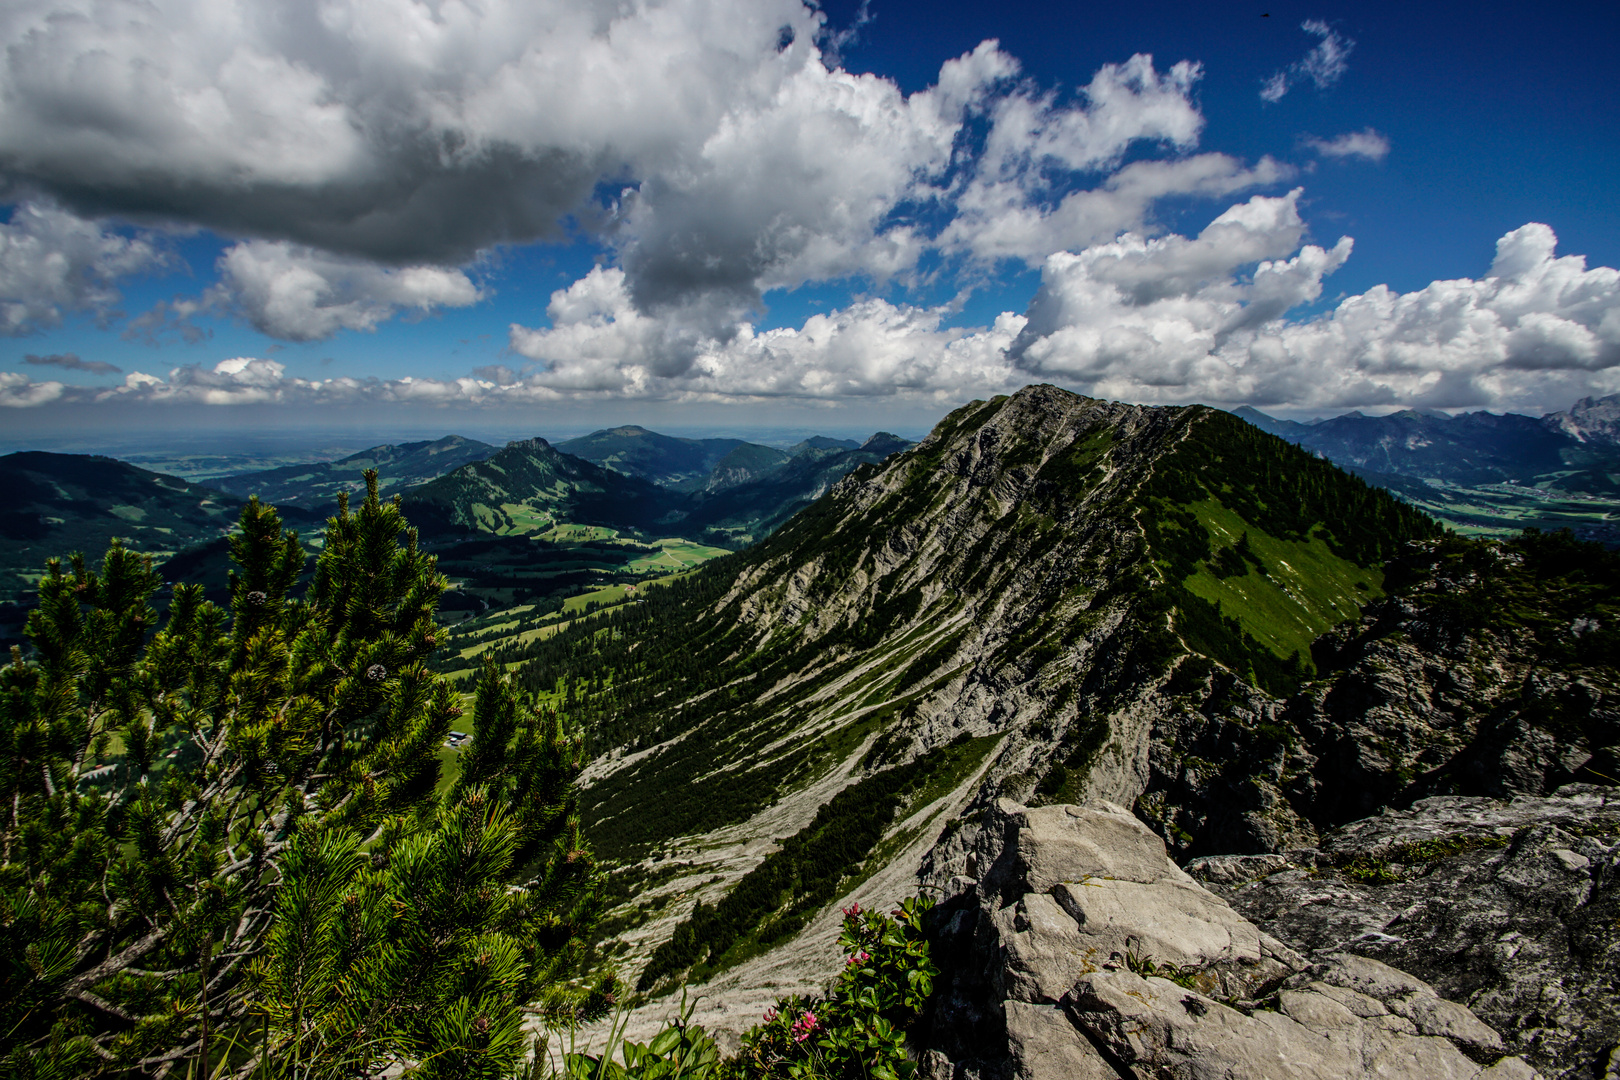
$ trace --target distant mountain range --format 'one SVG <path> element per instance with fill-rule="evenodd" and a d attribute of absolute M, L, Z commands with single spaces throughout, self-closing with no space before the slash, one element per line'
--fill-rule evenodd
<path fill-rule="evenodd" d="M 1620 537 L 1620 394 L 1598 399 L 1584 398 L 1567 411 L 1535 417 L 1511 413 L 1474 412 L 1451 415 L 1433 411 L 1405 410 L 1382 416 L 1367 416 L 1357 412 L 1305 423 L 1275 418 L 1248 406 L 1233 412 L 1259 428 L 1301 446 L 1401 496 L 1465 531 L 1504 533 L 1532 525 L 1544 529 L 1571 528 L 1578 536 L 1614 545 Z"/>
<path fill-rule="evenodd" d="M 1309 423 L 1277 419 L 1247 406 L 1234 410 L 1235 414 L 1271 433 L 1312 450 L 1344 467 L 1396 475 L 1438 478 L 1462 484 L 1543 482 L 1561 489 L 1620 494 L 1620 484 L 1606 474 L 1620 468 L 1620 394 L 1602 399 L 1585 398 L 1570 410 L 1536 418 L 1520 414 L 1476 412 L 1453 415 L 1429 411 L 1407 410 L 1376 417 L 1355 412 Z"/>
<path fill-rule="evenodd" d="M 406 494 L 406 511 L 427 537 L 478 532 L 505 534 L 544 530 L 563 522 L 637 531 L 651 535 L 679 535 L 735 547 L 769 533 L 861 464 L 876 464 L 912 444 L 882 431 L 858 446 L 831 439 L 808 440 L 788 452 L 735 440 L 682 440 L 637 428 L 617 428 L 553 446 L 542 438 L 516 441 L 482 461 L 469 463 Z M 569 447 L 596 455 L 598 462 L 564 449 Z M 671 485 L 655 482 L 652 477 L 673 478 Z"/>
<path fill-rule="evenodd" d="M 768 535 L 800 510 L 822 496 L 834 484 L 863 464 L 878 465 L 894 454 L 908 449 L 913 443 L 886 432 L 879 432 L 860 445 L 847 440 L 813 439 L 797 444 L 790 455 L 739 480 L 724 476 L 718 468 L 713 482 L 691 496 L 682 508 L 681 524 L 690 532 L 701 529 L 711 542 L 747 542 Z"/>
<path fill-rule="evenodd" d="M 386 494 L 403 491 L 437 478 L 461 466 L 487 458 L 498 450 L 497 446 L 451 434 L 440 439 L 374 447 L 332 462 L 294 465 L 227 476 L 209 481 L 211 486 L 244 499 L 252 495 L 278 505 L 297 505 L 326 512 L 335 506 L 339 491 L 361 491 L 365 469 L 378 469 L 380 490 Z"/>
<path fill-rule="evenodd" d="M 693 439 L 670 436 L 629 424 L 561 442 L 547 448 L 621 475 L 650 483 L 669 493 L 710 495 L 765 479 L 798 461 L 800 480 L 786 480 L 795 495 L 818 487 L 816 476 L 851 469 L 880 446 L 903 447 L 910 444 L 882 432 L 866 445 L 850 440 L 816 435 L 785 450 L 732 438 Z M 404 493 L 498 454 L 500 447 L 452 434 L 439 440 L 377 446 L 332 462 L 293 465 L 232 475 L 209 481 L 210 486 L 244 499 L 252 494 L 280 506 L 296 506 L 328 513 L 340 491 L 359 492 L 365 469 L 377 468 L 383 494 Z M 646 493 L 633 495 L 621 492 L 640 508 L 634 513 L 608 511 L 618 520 L 651 521 L 671 510 L 684 518 L 678 499 L 648 517 Z M 611 478 L 572 476 L 578 467 L 551 463 L 541 471 L 562 468 L 572 479 L 604 494 L 618 489 Z M 512 496 L 522 483 L 500 484 L 486 471 L 482 475 Z M 805 468 L 804 461 L 838 461 L 821 470 Z M 867 454 L 854 462 L 840 456 L 853 451 Z M 443 502 L 443 489 L 431 501 Z M 766 517 L 777 518 L 774 508 Z"/>
<path fill-rule="evenodd" d="M 817 436 L 784 450 L 734 439 L 680 439 L 636 427 L 619 427 L 553 446 L 543 439 L 519 440 L 500 447 L 459 436 L 371 448 L 332 462 L 286 466 L 195 483 L 100 456 L 26 452 L 0 458 L 0 601 L 25 601 L 47 560 L 80 551 L 95 560 L 114 536 L 173 565 L 167 576 L 186 579 L 203 565 L 223 567 L 221 543 L 249 496 L 278 505 L 287 524 L 307 534 L 320 530 L 341 492 L 360 493 L 366 469 L 377 469 L 384 494 L 404 494 L 408 513 L 426 541 L 442 548 L 441 563 L 458 580 L 479 580 L 488 586 L 479 604 L 504 603 L 519 591 L 532 596 L 594 580 L 590 575 L 651 572 L 623 568 L 659 549 L 635 547 L 643 539 L 684 538 L 693 541 L 687 554 L 699 560 L 719 547 L 736 548 L 769 533 L 861 464 L 874 464 L 912 444 L 883 432 L 863 443 Z M 0 612 L 0 638 L 14 640 L 22 625 L 20 608 Z M 550 535 L 544 552 L 530 541 L 560 526 L 581 526 L 586 531 Z"/>
<path fill-rule="evenodd" d="M 631 425 L 602 430 L 557 444 L 558 450 L 624 474 L 646 480 L 674 491 L 688 492 L 702 489 L 719 465 L 736 451 L 749 447 L 775 455 L 781 452 L 729 438 L 691 439 L 663 435 L 638 426 Z"/>
<path fill-rule="evenodd" d="M 651 481 L 603 467 L 555 448 L 543 438 L 513 441 L 484 460 L 463 465 L 407 493 L 403 501 L 409 519 L 427 536 L 451 533 L 542 531 L 563 522 L 632 529 L 647 526 L 665 514 L 679 496 Z"/>

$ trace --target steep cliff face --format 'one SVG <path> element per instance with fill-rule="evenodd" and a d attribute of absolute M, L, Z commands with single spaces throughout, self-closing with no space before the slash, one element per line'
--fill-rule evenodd
<path fill-rule="evenodd" d="M 1177 676 L 1191 694 L 1170 697 L 1152 735 L 1151 773 L 1136 807 L 1182 855 L 1271 851 L 1314 844 L 1317 834 L 1357 818 L 1430 795 L 1537 796 L 1573 781 L 1613 784 L 1620 775 L 1620 684 L 1615 665 L 1620 653 L 1620 557 L 1560 536 L 1527 536 L 1511 542 L 1484 544 L 1445 539 L 1414 544 L 1390 565 L 1386 583 L 1394 595 L 1320 637 L 1312 647 L 1317 676 L 1284 701 L 1266 700 L 1226 673 L 1191 662 Z"/>

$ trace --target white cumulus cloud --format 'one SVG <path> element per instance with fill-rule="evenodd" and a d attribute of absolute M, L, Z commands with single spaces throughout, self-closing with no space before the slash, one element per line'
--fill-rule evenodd
<path fill-rule="evenodd" d="M 542 329 L 512 326 L 511 348 L 543 366 L 526 383 L 563 391 L 664 398 L 720 398 L 781 397 L 823 399 L 897 395 L 948 395 L 1003 390 L 1011 373 L 1003 353 L 1025 322 L 1021 316 L 1006 314 L 994 326 L 977 331 L 943 327 L 949 311 L 867 300 L 826 315 L 811 316 L 802 327 L 760 331 L 745 323 L 723 338 L 701 336 L 671 319 L 645 316 L 633 305 L 622 271 L 597 269 L 571 287 L 554 293 L 549 310 L 554 326 Z M 674 366 L 663 359 L 674 352 L 691 360 Z"/>
<path fill-rule="evenodd" d="M 484 295 L 462 270 L 436 266 L 382 267 L 363 260 L 333 256 L 283 241 L 248 241 L 231 246 L 219 257 L 220 282 L 215 296 L 236 306 L 251 324 L 270 336 L 296 341 L 325 339 L 340 330 L 370 331 L 403 308 L 422 314 L 440 307 L 464 307 L 477 303 Z"/>
<path fill-rule="evenodd" d="M 163 268 L 168 262 L 166 254 L 150 235 L 127 236 L 48 204 L 24 201 L 14 208 L 10 221 L 0 225 L 0 335 L 23 335 L 60 324 L 66 312 L 86 311 L 105 318 L 121 298 L 116 283 L 122 278 Z"/>
<path fill-rule="evenodd" d="M 1136 401 L 1254 403 L 1310 410 L 1400 404 L 1446 408 L 1512 405 L 1532 401 L 1559 408 L 1576 396 L 1620 390 L 1620 271 L 1588 267 L 1582 257 L 1556 257 L 1556 237 L 1547 225 L 1529 224 L 1502 237 L 1487 277 L 1441 281 L 1405 295 L 1381 286 L 1344 299 L 1325 315 L 1290 322 L 1286 313 L 1321 296 L 1322 280 L 1350 256 L 1348 237 L 1329 250 L 1307 243 L 1289 258 L 1278 257 L 1301 233 L 1288 200 L 1252 199 L 1240 216 L 1229 210 L 1196 239 L 1134 237 L 1049 259 L 1025 329 L 1011 352 L 1022 371 L 1058 379 L 1091 393 Z M 1243 262 L 1261 256 L 1252 273 L 1240 274 Z"/>
<path fill-rule="evenodd" d="M 1620 392 L 1620 272 L 1556 253 L 1556 236 L 1546 224 L 1528 224 L 1505 235 L 1485 276 L 1439 281 L 1404 295 L 1382 285 L 1342 300 L 1322 314 L 1301 318 L 1292 314 L 1321 298 L 1324 280 L 1349 259 L 1353 242 L 1343 237 L 1330 248 L 1308 242 L 1295 191 L 1279 197 L 1256 196 L 1221 213 L 1196 236 L 1131 234 L 1046 259 L 1040 288 L 1026 314 L 1004 313 L 987 327 L 950 326 L 951 310 L 863 299 L 795 326 L 763 331 L 745 322 L 710 336 L 674 317 L 639 311 L 623 270 L 602 267 L 552 296 L 550 328 L 511 327 L 510 346 L 533 364 L 522 373 L 497 364 L 456 379 L 303 379 L 275 360 L 243 357 L 173 369 L 166 378 L 134 371 L 116 388 L 79 387 L 0 374 L 0 404 L 22 407 L 93 401 L 324 406 L 401 402 L 478 407 L 635 398 L 674 401 L 840 401 L 886 399 L 947 405 L 969 396 L 1002 392 L 1039 377 L 1097 396 L 1144 402 L 1248 403 L 1305 410 L 1404 404 L 1446 408 L 1538 404 L 1555 409 L 1582 395 Z"/>

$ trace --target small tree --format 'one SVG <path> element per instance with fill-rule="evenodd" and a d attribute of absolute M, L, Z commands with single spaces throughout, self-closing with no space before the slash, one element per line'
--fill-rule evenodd
<path fill-rule="evenodd" d="M 572 784 L 583 763 L 581 739 L 523 707 L 495 668 L 484 670 L 474 720 L 479 773 L 440 798 L 438 749 L 460 709 L 459 696 L 425 664 L 440 635 L 432 616 L 445 583 L 394 502 L 379 501 L 375 472 L 366 473 L 366 497 L 356 513 L 340 498 L 304 601 L 289 597 L 307 556 L 272 508 L 250 500 L 233 540 L 230 615 L 187 585 L 176 585 L 162 629 L 150 600 L 160 585 L 148 559 L 113 543 L 99 570 L 50 563 L 27 628 L 36 656 L 14 654 L 0 681 L 0 1021 L 8 1048 L 0 1072 L 27 1077 L 170 1072 L 181 1062 L 201 1064 L 203 1076 L 246 1051 L 297 1058 L 311 1074 L 353 1075 L 404 1060 L 457 1075 L 497 1075 L 516 1061 L 519 1008 L 545 995 L 592 910 L 593 863 L 580 847 Z"/>

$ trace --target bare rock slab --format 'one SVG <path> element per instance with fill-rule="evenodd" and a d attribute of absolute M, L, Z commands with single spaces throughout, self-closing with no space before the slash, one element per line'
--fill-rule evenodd
<path fill-rule="evenodd" d="M 984 879 L 941 912 L 941 1002 L 930 1022 L 930 1073 L 942 1077 L 947 1063 L 958 1080 L 991 1076 L 1033 1080 L 1062 1077 L 1244 1078 L 1427 1080 L 1528 1080 L 1539 1075 L 1466 1006 L 1445 999 L 1420 978 L 1364 955 L 1332 953 L 1307 958 L 1263 931 L 1172 863 L 1161 840 L 1123 808 L 1107 802 L 1028 809 L 1004 801 L 994 809 L 979 863 L 990 868 Z"/>

